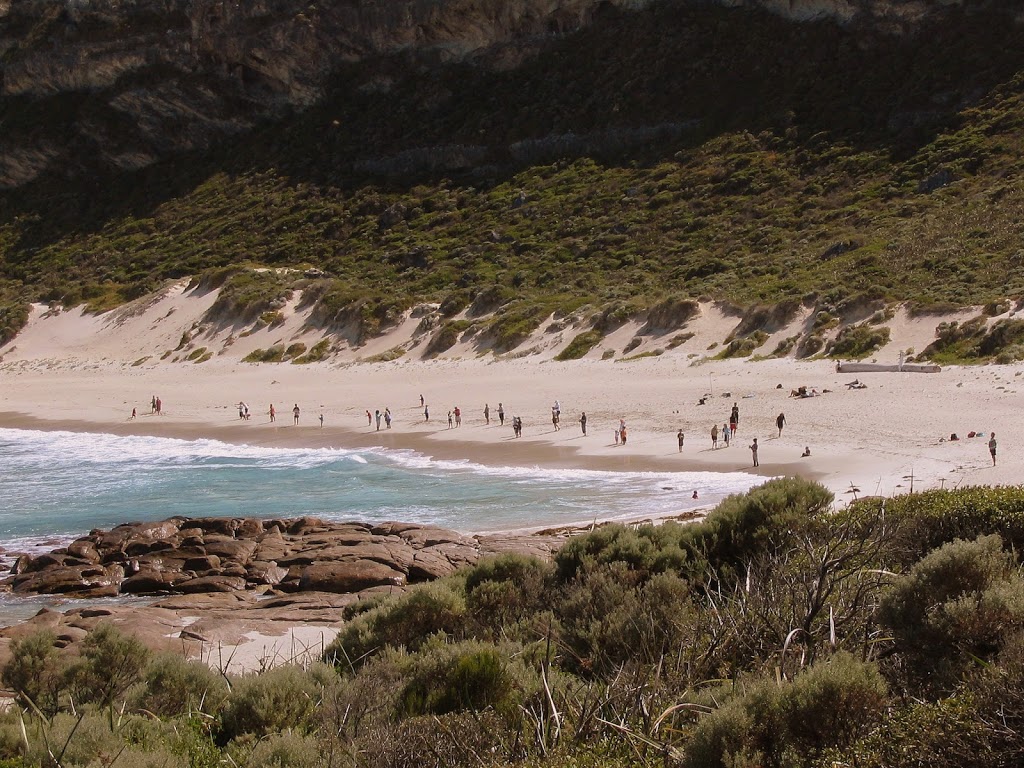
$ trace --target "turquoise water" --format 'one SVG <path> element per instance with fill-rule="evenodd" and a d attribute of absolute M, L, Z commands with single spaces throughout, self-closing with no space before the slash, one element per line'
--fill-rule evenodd
<path fill-rule="evenodd" d="M 161 519 L 172 515 L 282 517 L 310 515 L 331 519 L 430 523 L 467 533 L 572 523 L 679 511 L 748 489 L 762 478 L 741 473 L 642 473 L 483 466 L 466 461 L 438 461 L 406 450 L 282 449 L 228 444 L 210 440 L 191 441 L 153 437 L 0 429 L 0 545 L 8 549 L 67 539 L 95 528 L 108 528 L 123 522 Z M 691 500 L 692 490 L 699 491 L 700 502 Z"/>

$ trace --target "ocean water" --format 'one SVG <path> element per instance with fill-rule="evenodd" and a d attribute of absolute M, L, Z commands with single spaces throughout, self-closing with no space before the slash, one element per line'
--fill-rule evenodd
<path fill-rule="evenodd" d="M 412 451 L 266 448 L 203 440 L 190 441 L 155 437 L 0 429 L 0 545 L 7 553 L 48 551 L 96 528 L 108 529 L 122 522 L 162 519 L 173 515 L 277 517 L 316 516 L 331 520 L 398 521 L 432 524 L 468 533 L 571 524 L 682 511 L 714 502 L 763 482 L 763 478 L 742 473 L 681 472 L 677 473 L 615 472 L 485 466 L 467 461 L 438 461 Z M 39 599 L 23 600 L 9 596 L 0 601 L 0 625 L 16 615 L 15 606 L 28 613 L 38 608 Z M 700 501 L 690 498 L 697 489 Z"/>

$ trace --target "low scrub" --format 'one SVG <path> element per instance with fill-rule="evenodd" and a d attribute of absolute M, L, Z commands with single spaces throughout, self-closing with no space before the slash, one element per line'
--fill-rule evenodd
<path fill-rule="evenodd" d="M 887 344 L 890 339 L 890 329 L 886 327 L 874 327 L 868 324 L 845 327 L 828 346 L 828 356 L 835 358 L 856 359 L 864 358 Z"/>

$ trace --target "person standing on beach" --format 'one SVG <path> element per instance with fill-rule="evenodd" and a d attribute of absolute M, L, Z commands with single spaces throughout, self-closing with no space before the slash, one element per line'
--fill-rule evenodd
<path fill-rule="evenodd" d="M 292 411 L 293 413 L 293 425 L 298 425 L 299 422 L 300 410 L 299 406 L 295 403 Z"/>
<path fill-rule="evenodd" d="M 322 412 L 319 415 L 319 420 L 321 430 L 323 428 L 324 420 L 324 416 Z"/>
<path fill-rule="evenodd" d="M 585 412 L 581 412 L 580 423 L 583 436 L 586 436 L 587 432 L 587 417 Z"/>
<path fill-rule="evenodd" d="M 454 410 L 455 424 L 456 427 L 461 427 L 461 411 L 459 407 L 455 406 Z"/>
<path fill-rule="evenodd" d="M 425 407 L 425 402 L 424 397 L 421 393 L 419 396 L 420 401 L 420 405 L 421 407 Z"/>
<path fill-rule="evenodd" d="M 157 415 L 162 415 L 162 399 L 158 396 L 155 401 L 155 407 Z"/>
<path fill-rule="evenodd" d="M 786 421 L 784 413 L 780 412 L 776 419 L 776 423 L 778 430 L 778 436 L 781 438 L 782 431 Z"/>
<path fill-rule="evenodd" d="M 728 424 L 724 423 L 722 429 L 722 436 L 725 443 L 725 447 L 729 447 L 731 436 L 731 431 Z"/>
<path fill-rule="evenodd" d="M 151 401 L 151 414 L 155 414 L 156 412 L 156 399 L 157 401 L 156 395 L 153 395 Z"/>
<path fill-rule="evenodd" d="M 738 426 L 739 420 L 739 410 L 738 405 L 735 401 L 732 407 L 729 422 L 730 420 L 730 424 Z M 732 429 L 735 431 L 735 428 Z"/>
<path fill-rule="evenodd" d="M 757 438 L 753 438 L 753 443 L 749 446 L 752 453 L 753 464 L 754 468 L 759 466 L 758 455 L 758 443 Z"/>
<path fill-rule="evenodd" d="M 428 405 L 424 405 L 424 418 L 425 422 L 429 423 L 429 407 Z"/>
<path fill-rule="evenodd" d="M 485 425 L 489 425 L 489 404 L 485 404 L 484 413 L 485 421 Z"/>
<path fill-rule="evenodd" d="M 683 449 L 685 436 L 681 427 L 677 433 L 678 451 L 681 453 Z"/>
<path fill-rule="evenodd" d="M 137 416 L 137 410 L 134 406 L 130 417 L 130 420 L 135 420 Z"/>
<path fill-rule="evenodd" d="M 372 417 L 370 411 L 368 409 L 364 412 L 367 418 L 368 427 L 372 425 Z"/>
<path fill-rule="evenodd" d="M 378 431 L 380 430 L 382 415 L 380 410 L 376 408 L 375 412 L 376 430 Z"/>
<path fill-rule="evenodd" d="M 559 431 L 559 419 L 558 412 L 554 409 L 552 409 L 552 413 L 551 418 L 554 429 L 554 431 Z"/>
<path fill-rule="evenodd" d="M 504 422 L 505 414 L 502 403 L 500 401 L 497 412 L 499 419 L 499 425 L 503 426 Z"/>
<path fill-rule="evenodd" d="M 386 407 L 384 413 L 384 418 L 386 429 L 392 429 L 392 416 L 389 407 Z"/>
<path fill-rule="evenodd" d="M 712 426 L 711 432 L 712 448 L 717 450 L 718 444 L 718 427 L 717 423 Z"/>
<path fill-rule="evenodd" d="M 620 432 L 621 444 L 625 445 L 627 441 L 627 431 L 625 426 L 621 426 Z"/>
<path fill-rule="evenodd" d="M 269 409 L 269 414 L 270 422 L 273 423 L 276 421 L 276 412 L 275 407 L 273 403 L 271 403 Z"/>
<path fill-rule="evenodd" d="M 989 451 L 992 459 L 992 465 L 995 466 L 996 462 L 997 447 L 996 434 L 992 432 L 988 444 Z"/>
<path fill-rule="evenodd" d="M 615 445 L 619 445 L 620 441 L 620 432 L 619 428 L 615 428 L 613 431 L 614 435 L 614 441 Z"/>

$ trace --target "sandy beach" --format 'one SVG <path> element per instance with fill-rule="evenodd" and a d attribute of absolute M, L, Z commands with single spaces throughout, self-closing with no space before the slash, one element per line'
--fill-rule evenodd
<path fill-rule="evenodd" d="M 435 359 L 422 359 L 424 336 L 415 311 L 387 333 L 358 348 L 311 325 L 297 295 L 283 308 L 284 323 L 274 328 L 215 323 L 207 316 L 217 291 L 201 293 L 185 280 L 102 316 L 35 306 L 28 326 L 0 352 L 0 426 L 214 439 L 255 445 L 405 448 L 436 458 L 469 460 L 490 465 L 578 467 L 607 470 L 754 471 L 766 477 L 796 474 L 824 482 L 842 502 L 856 493 L 889 495 L 918 489 L 973 484 L 1014 484 L 1024 478 L 1024 455 L 1013 420 L 1024 400 L 1018 389 L 1024 365 L 952 367 L 937 373 L 838 373 L 832 359 L 712 359 L 740 321 L 717 304 L 702 304 L 681 344 L 644 333 L 638 320 L 610 334 L 583 359 L 560 363 L 553 358 L 586 325 L 553 318 L 511 354 L 499 357 L 464 339 Z M 901 351 L 920 351 L 933 339 L 938 322 L 974 317 L 976 309 L 945 317 L 916 317 L 899 307 L 888 322 L 891 341 L 869 359 L 894 364 Z M 304 365 L 240 362 L 253 350 L 330 338 L 334 352 L 328 361 Z M 731 447 L 712 449 L 710 428 L 727 422 L 734 403 L 740 410 L 739 430 Z M 765 353 L 812 322 L 808 310 L 769 337 L 761 349 Z M 966 438 L 970 432 L 999 433 L 999 466 L 992 467 L 985 438 Z M 392 430 L 367 423 L 367 413 L 389 408 L 393 416 Z M 621 418 L 627 425 L 628 443 L 617 446 L 612 436 Z M 817 398 L 792 398 L 789 394 L 800 385 L 823 393 Z M 516 439 L 509 424 L 513 415 L 523 418 L 523 438 Z M 448 411 L 462 410 L 462 427 L 448 429 Z M 557 400 L 561 410 L 560 430 L 553 429 L 550 410 Z M 758 438 L 760 467 L 754 469 L 749 445 Z M 238 401 L 249 404 L 251 420 L 238 419 Z M 164 414 L 151 415 L 152 397 L 160 396 Z M 775 425 L 780 412 L 787 419 L 781 438 Z M 586 411 L 588 435 L 582 435 L 579 418 Z M 302 410 L 297 427 L 292 424 L 292 407 Z M 677 448 L 678 429 L 686 435 L 682 453 Z M 397 351 L 402 356 L 390 362 L 374 362 Z M 499 403 L 505 408 L 506 423 L 498 424 Z M 272 402 L 278 414 L 274 424 L 268 414 Z M 847 388 L 857 378 L 867 388 Z M 425 421 L 420 395 L 431 413 Z"/>

